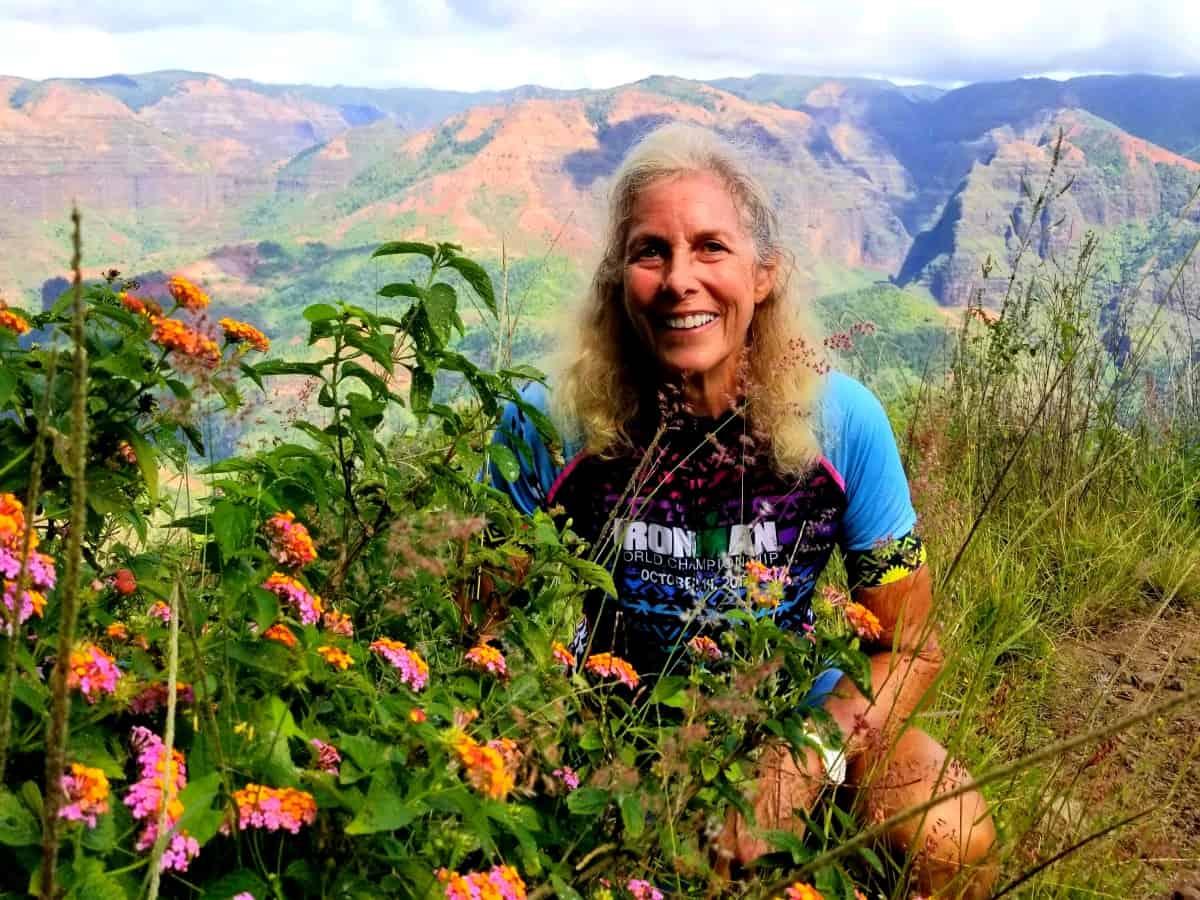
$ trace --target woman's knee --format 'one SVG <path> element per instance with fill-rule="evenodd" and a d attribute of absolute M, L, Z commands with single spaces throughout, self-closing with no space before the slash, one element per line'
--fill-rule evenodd
<path fill-rule="evenodd" d="M 973 789 L 935 804 L 931 808 L 895 824 L 886 835 L 890 843 L 913 856 L 913 871 L 924 890 L 950 890 L 949 896 L 983 897 L 995 879 L 996 831 L 983 796 Z M 907 729 L 880 758 L 859 760 L 854 772 L 863 787 L 866 816 L 877 824 L 903 811 L 915 807 L 969 783 L 970 775 L 958 761 L 949 758 L 945 748 L 922 730 Z"/>

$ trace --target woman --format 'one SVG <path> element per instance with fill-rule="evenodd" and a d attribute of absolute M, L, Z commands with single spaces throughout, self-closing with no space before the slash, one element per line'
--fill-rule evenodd
<path fill-rule="evenodd" d="M 842 730 L 850 783 L 860 786 L 860 807 L 873 822 L 966 782 L 968 775 L 935 740 L 908 722 L 939 670 L 941 654 L 931 616 L 930 580 L 894 438 L 881 405 L 862 385 L 827 368 L 788 286 L 785 253 L 767 196 L 737 152 L 712 132 L 691 126 L 669 125 L 651 134 L 632 150 L 615 176 L 606 249 L 576 329 L 578 344 L 555 388 L 555 406 L 574 434 L 563 465 L 557 465 L 524 415 L 510 407 L 497 440 L 520 437 L 533 453 L 508 491 L 523 510 L 560 505 L 614 575 L 618 599 L 586 604 L 576 650 L 617 652 L 645 673 L 668 667 L 686 636 L 720 631 L 723 611 L 742 602 L 737 589 L 748 561 L 776 572 L 787 586 L 774 614 L 781 624 L 798 630 L 809 620 L 812 589 L 836 545 L 845 558 L 854 600 L 874 611 L 882 626 L 871 662 L 874 697 L 868 699 L 836 671 L 819 678 L 818 697 Z M 994 876 L 994 829 L 981 795 L 971 791 L 895 828 L 889 839 L 911 853 L 922 890 L 950 889 L 960 896 L 985 896 Z M 762 755 L 752 825 L 732 812 L 717 843 L 726 860 L 746 864 L 769 849 L 758 833 L 779 827 L 803 828 L 791 810 L 811 807 L 834 760 L 811 751 L 797 762 L 786 749 L 770 748 Z M 545 407 L 545 392 L 536 388 L 525 399 Z"/>

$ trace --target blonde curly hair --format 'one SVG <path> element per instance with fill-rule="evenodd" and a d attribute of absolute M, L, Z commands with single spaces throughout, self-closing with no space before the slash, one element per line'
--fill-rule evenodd
<path fill-rule="evenodd" d="M 675 122 L 652 131 L 630 150 L 614 178 L 609 201 L 609 220 L 603 252 L 586 297 L 564 324 L 564 351 L 554 392 L 555 410 L 587 450 L 603 455 L 631 446 L 627 428 L 648 400 L 653 402 L 661 377 L 628 317 L 623 300 L 626 242 L 636 198 L 649 186 L 661 180 L 691 173 L 712 173 L 728 187 L 755 247 L 757 265 L 774 268 L 774 286 L 756 308 L 748 334 L 744 364 L 748 419 L 754 431 L 768 438 L 775 469 L 783 474 L 799 474 L 812 466 L 821 453 L 814 413 L 823 383 L 822 369 L 800 358 L 822 346 L 817 331 L 806 310 L 790 290 L 792 259 L 781 240 L 778 222 L 764 188 L 751 172 L 748 154 L 707 128 Z"/>

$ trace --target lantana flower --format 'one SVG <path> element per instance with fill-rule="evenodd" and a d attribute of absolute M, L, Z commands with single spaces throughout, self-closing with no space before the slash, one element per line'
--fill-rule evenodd
<path fill-rule="evenodd" d="M 507 674 L 507 666 L 505 657 L 500 650 L 486 643 L 481 643 L 469 650 L 465 656 L 468 663 L 474 668 L 480 671 L 485 671 L 504 678 Z"/>
<path fill-rule="evenodd" d="M 304 625 L 318 623 L 324 610 L 323 602 L 319 596 L 309 592 L 301 582 L 280 572 L 275 572 L 262 584 L 263 588 L 273 593 L 280 599 L 285 601 L 291 605 Z"/>
<path fill-rule="evenodd" d="M 695 635 L 687 644 L 689 651 L 698 658 L 714 661 L 720 660 L 724 655 L 717 644 L 711 637 L 704 635 Z"/>
<path fill-rule="evenodd" d="M 4 306 L 0 306 L 0 328 L 10 331 L 18 335 L 23 335 L 30 331 L 30 326 L 27 320 L 22 316 L 16 312 Z"/>
<path fill-rule="evenodd" d="M 640 676 L 629 663 L 620 657 L 610 653 L 601 653 L 590 655 L 584 665 L 585 670 L 597 676 L 616 679 L 629 688 L 636 688 L 640 681 Z"/>
<path fill-rule="evenodd" d="M 487 872 L 470 872 L 464 875 L 441 868 L 437 873 L 438 881 L 445 885 L 445 897 L 449 900 L 526 900 L 527 896 L 526 886 L 515 868 L 507 865 L 497 865 Z"/>
<path fill-rule="evenodd" d="M 121 675 L 114 659 L 98 646 L 89 642 L 84 642 L 71 651 L 69 657 L 68 688 L 79 689 L 89 704 L 94 704 L 101 694 L 113 694 Z"/>
<path fill-rule="evenodd" d="M 130 711 L 136 714 L 147 714 L 152 713 L 167 705 L 168 693 L 166 682 L 156 682 L 148 686 L 130 701 Z M 193 689 L 191 685 L 183 682 L 176 682 L 176 697 L 177 703 L 193 703 L 195 698 Z"/>
<path fill-rule="evenodd" d="M 274 788 L 251 783 L 244 788 L 233 792 L 233 798 L 238 810 L 238 828 L 243 830 L 249 828 L 259 828 L 270 831 L 286 830 L 296 835 L 302 826 L 314 823 L 317 809 L 314 797 L 307 792 L 289 788 Z M 222 830 L 228 833 L 228 824 Z"/>
<path fill-rule="evenodd" d="M 560 780 L 565 788 L 569 791 L 577 789 L 580 785 L 580 779 L 577 772 L 569 766 L 563 766 L 552 771 L 552 776 Z"/>
<path fill-rule="evenodd" d="M 151 334 L 150 340 L 165 349 L 209 368 L 214 368 L 220 363 L 220 351 L 216 342 L 206 336 L 195 328 L 173 319 L 160 317 L 153 320 L 154 328 Z"/>
<path fill-rule="evenodd" d="M 758 560 L 750 560 L 745 563 L 745 574 L 744 585 L 746 589 L 746 598 L 755 608 L 774 609 L 782 602 L 786 586 L 792 582 L 786 566 L 769 567 Z"/>
<path fill-rule="evenodd" d="M 177 275 L 170 278 L 167 285 L 169 293 L 182 308 L 195 312 L 208 307 L 210 302 L 208 295 L 194 283 L 182 276 Z"/>
<path fill-rule="evenodd" d="M 495 739 L 485 744 L 481 744 L 467 734 L 459 732 L 453 739 L 453 747 L 462 766 L 467 779 L 477 791 L 494 799 L 502 799 L 514 788 L 516 765 L 520 759 L 515 742 L 506 738 Z"/>
<path fill-rule="evenodd" d="M 171 613 L 169 605 L 160 600 L 154 602 L 147 613 L 152 617 L 158 619 L 165 624 L 169 623 L 171 618 Z"/>
<path fill-rule="evenodd" d="M 141 777 L 130 789 L 123 802 L 130 809 L 134 819 L 145 823 L 135 846 L 141 852 L 153 847 L 157 837 L 158 820 L 166 796 L 166 828 L 173 828 L 185 810 L 178 795 L 187 785 L 186 763 L 182 753 L 174 749 L 168 758 L 164 741 L 147 729 L 137 725 L 132 731 L 132 743 L 138 754 L 138 764 Z M 170 838 L 159 865 L 162 870 L 186 871 L 191 860 L 199 854 L 199 843 L 185 831 L 180 831 Z"/>
<path fill-rule="evenodd" d="M 874 613 L 862 604 L 855 602 L 850 602 L 843 608 L 847 621 L 858 636 L 866 640 L 877 640 L 882 634 L 882 627 L 879 619 Z"/>
<path fill-rule="evenodd" d="M 663 900 L 664 894 L 649 882 L 643 879 L 631 879 L 626 883 L 626 888 L 632 895 L 635 900 Z"/>
<path fill-rule="evenodd" d="M 108 779 L 102 770 L 77 763 L 70 765 L 70 772 L 62 776 L 61 783 L 64 801 L 58 812 L 59 817 L 71 821 L 84 821 L 90 829 L 97 826 L 97 817 L 108 812 L 110 791 Z"/>
<path fill-rule="evenodd" d="M 155 300 L 135 296 L 123 291 L 119 296 L 120 303 L 128 311 L 151 319 L 160 317 L 164 314 L 162 308 Z"/>
<path fill-rule="evenodd" d="M 350 615 L 329 608 L 323 615 L 323 625 L 326 630 L 333 634 L 349 638 L 353 637 L 354 631 L 353 625 Z"/>
<path fill-rule="evenodd" d="M 247 323 L 234 320 L 230 318 L 221 318 L 218 323 L 222 329 L 226 340 L 229 344 L 245 343 L 257 350 L 266 353 L 269 349 L 270 341 L 259 329 Z"/>
<path fill-rule="evenodd" d="M 115 571 L 112 581 L 113 588 L 122 596 L 129 596 L 137 591 L 137 582 L 133 572 L 127 568 L 122 568 Z"/>
<path fill-rule="evenodd" d="M 402 642 L 386 638 L 380 638 L 370 644 L 369 649 L 387 660 L 399 674 L 400 680 L 416 692 L 422 690 L 428 682 L 429 668 L 425 660 L 415 651 L 411 650 Z"/>
<path fill-rule="evenodd" d="M 786 888 L 781 900 L 823 900 L 823 895 L 808 883 L 797 881 Z"/>
<path fill-rule="evenodd" d="M 270 516 L 264 526 L 270 542 L 270 555 L 282 565 L 292 568 L 299 568 L 315 560 L 317 556 L 315 545 L 307 528 L 304 524 L 295 521 L 295 515 L 290 510 Z"/>
<path fill-rule="evenodd" d="M 354 664 L 353 658 L 345 651 L 339 648 L 328 645 L 321 645 L 316 648 L 316 652 L 331 666 L 340 671 L 345 671 Z"/>
<path fill-rule="evenodd" d="M 296 647 L 298 642 L 291 629 L 282 623 L 276 623 L 265 630 L 262 635 L 263 639 L 271 640 L 282 644 L 290 648 Z"/>
<path fill-rule="evenodd" d="M 566 646 L 560 642 L 556 641 L 552 645 L 552 658 L 559 664 L 567 669 L 573 668 L 575 663 L 574 656 Z"/>
<path fill-rule="evenodd" d="M 339 775 L 341 756 L 337 748 L 333 745 L 314 738 L 310 742 L 316 752 L 317 758 L 317 767 L 323 771 L 335 775 Z"/>

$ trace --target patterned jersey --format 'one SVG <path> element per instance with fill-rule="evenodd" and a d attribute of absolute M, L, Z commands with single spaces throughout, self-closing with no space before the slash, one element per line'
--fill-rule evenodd
<path fill-rule="evenodd" d="M 591 558 L 612 571 L 618 597 L 588 596 L 577 644 L 623 656 L 643 672 L 655 672 L 695 634 L 719 632 L 725 612 L 747 604 L 797 631 L 811 619 L 810 601 L 817 580 L 836 546 L 843 553 L 853 587 L 883 584 L 918 567 L 924 554 L 913 532 L 916 518 L 890 424 L 879 402 L 863 385 L 841 373 L 829 375 L 819 409 L 818 429 L 824 454 L 816 466 L 802 476 L 779 476 L 745 418 L 734 411 L 714 419 L 687 416 L 654 439 L 649 430 L 635 450 L 604 458 L 567 447 L 565 465 L 556 465 L 534 427 L 515 405 L 509 407 L 495 439 L 511 446 L 522 464 L 518 479 L 509 484 L 494 470 L 493 478 L 524 512 L 561 505 L 576 532 L 591 543 Z M 522 399 L 545 410 L 546 390 L 535 384 Z"/>

